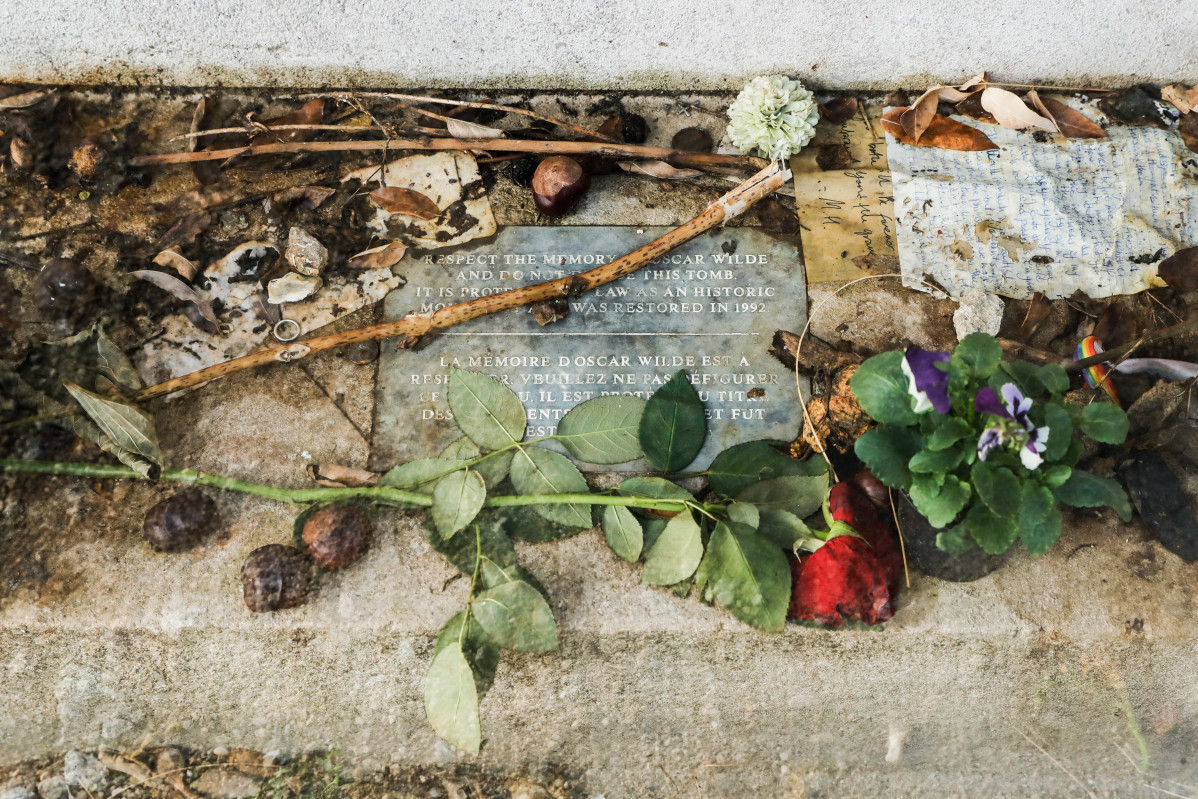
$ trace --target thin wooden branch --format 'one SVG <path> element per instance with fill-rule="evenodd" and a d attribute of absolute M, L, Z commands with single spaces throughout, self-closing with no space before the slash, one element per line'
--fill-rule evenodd
<path fill-rule="evenodd" d="M 317 95 L 309 95 L 313 97 L 331 97 L 335 99 L 360 98 L 374 98 L 400 101 L 419 102 L 498 111 L 520 115 L 535 119 L 610 143 L 618 143 L 614 138 L 586 128 L 520 108 L 482 102 L 454 100 L 442 98 L 394 93 L 354 92 Z"/>
<path fill-rule="evenodd" d="M 372 126 L 337 125 L 333 124 L 295 124 L 266 126 L 259 123 L 243 126 L 204 130 L 197 131 L 172 137 L 169 141 L 195 139 L 210 135 L 233 134 L 256 135 L 279 131 L 296 130 L 329 131 L 348 133 L 362 133 L 366 132 L 386 134 L 381 128 Z M 402 133 L 439 135 L 443 133 L 443 129 L 418 127 L 413 129 L 405 129 Z"/>
<path fill-rule="evenodd" d="M 234 156 L 311 152 L 364 151 L 392 150 L 520 152 L 543 154 L 592 155 L 606 158 L 663 160 L 675 166 L 728 166 L 758 170 L 767 165 L 765 160 L 751 156 L 689 152 L 665 147 L 573 141 L 541 141 L 498 138 L 480 139 L 433 138 L 429 139 L 390 139 L 382 141 L 312 142 L 267 143 L 212 151 L 154 154 L 134 157 L 129 162 L 132 167 L 191 163 L 214 160 L 225 160 Z"/>
<path fill-rule="evenodd" d="M 790 176 L 790 171 L 773 163 L 710 205 L 697 217 L 636 250 L 609 263 L 575 275 L 518 288 L 448 306 L 431 313 L 412 313 L 399 320 L 291 343 L 287 346 L 273 346 L 248 355 L 208 367 L 142 390 L 134 399 L 143 401 L 200 385 L 232 373 L 276 362 L 288 362 L 315 353 L 356 342 L 401 337 L 414 341 L 444 329 L 490 314 L 552 299 L 574 296 L 627 276 L 673 249 L 705 232 L 738 216 L 761 199 L 776 191 Z"/>
<path fill-rule="evenodd" d="M 1198 328 L 1198 317 L 1169 327 L 1147 332 L 1128 344 L 1119 346 L 1087 358 L 1071 362 L 1066 368 L 1072 371 L 1081 371 L 1091 366 L 1119 359 L 1128 355 L 1145 345 L 1181 334 Z"/>

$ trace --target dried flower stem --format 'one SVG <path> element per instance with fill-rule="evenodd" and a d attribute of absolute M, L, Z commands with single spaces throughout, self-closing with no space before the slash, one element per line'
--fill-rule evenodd
<path fill-rule="evenodd" d="M 431 313 L 412 313 L 399 320 L 296 342 L 284 347 L 273 346 L 248 355 L 208 367 L 142 390 L 133 399 L 143 401 L 199 385 L 229 374 L 279 361 L 288 362 L 310 354 L 361 341 L 403 337 L 414 342 L 437 331 L 490 314 L 552 299 L 573 296 L 612 282 L 635 272 L 655 259 L 706 231 L 738 216 L 758 201 L 776 191 L 790 176 L 790 171 L 772 162 L 764 169 L 713 203 L 697 217 L 636 250 L 605 265 L 574 275 L 514 289 L 448 306 Z"/>
<path fill-rule="evenodd" d="M 128 164 L 133 167 L 174 164 L 183 164 L 215 160 L 225 160 L 231 157 L 287 153 L 396 150 L 520 152 L 543 154 L 591 155 L 609 158 L 663 160 L 675 166 L 725 166 L 760 169 L 768 163 L 763 159 L 741 155 L 698 153 L 663 147 L 559 140 L 544 141 L 497 138 L 484 139 L 423 138 L 419 139 L 389 139 L 381 141 L 317 142 L 270 143 L 209 151 L 153 154 L 133 157 Z"/>

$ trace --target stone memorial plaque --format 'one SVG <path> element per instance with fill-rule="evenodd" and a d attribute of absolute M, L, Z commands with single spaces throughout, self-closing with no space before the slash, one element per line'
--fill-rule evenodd
<path fill-rule="evenodd" d="M 806 293 L 799 248 L 751 227 L 712 230 L 625 278 L 569 300 L 569 315 L 541 327 L 527 307 L 495 314 L 448 329 L 418 351 L 398 350 L 393 342 L 385 344 L 380 361 L 374 437 L 374 467 L 386 468 L 403 461 L 434 456 L 461 434 L 452 423 L 445 392 L 452 367 L 486 373 L 504 382 L 521 398 L 528 412 L 528 439 L 553 434 L 561 417 L 577 403 L 605 394 L 626 393 L 645 398 L 684 368 L 708 408 L 709 439 L 692 468 L 705 468 L 719 451 L 738 442 L 762 438 L 792 439 L 798 432 L 800 419 L 793 374 L 766 352 L 775 329 L 801 330 L 806 321 Z M 390 292 L 385 304 L 386 319 L 393 320 L 508 289 L 581 272 L 624 255 L 662 235 L 664 227 L 504 227 L 492 241 L 402 261 L 397 270 L 407 278 L 405 287 Z M 644 461 L 600 470 L 646 470 Z"/>

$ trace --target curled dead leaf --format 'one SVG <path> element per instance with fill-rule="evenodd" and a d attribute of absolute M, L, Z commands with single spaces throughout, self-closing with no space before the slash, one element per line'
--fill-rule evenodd
<path fill-rule="evenodd" d="M 309 464 L 306 468 L 308 477 L 320 485 L 330 487 L 365 487 L 378 485 L 380 474 L 370 471 L 333 463 Z"/>
<path fill-rule="evenodd" d="M 392 267 L 402 259 L 406 251 L 406 246 L 402 242 L 394 241 L 386 244 L 357 253 L 349 258 L 347 264 L 350 268 L 371 270 Z"/>
<path fill-rule="evenodd" d="M 956 104 L 956 111 L 960 114 L 981 121 L 991 123 L 997 122 L 994 117 L 982 107 L 981 102 L 982 90 L 978 90 L 968 94 Z"/>
<path fill-rule="evenodd" d="M 1162 87 L 1161 94 L 1162 99 L 1172 104 L 1183 114 L 1191 113 L 1198 105 L 1198 85 L 1188 88 L 1180 84 L 1176 84 Z"/>
<path fill-rule="evenodd" d="M 437 205 L 429 197 L 414 190 L 390 186 L 385 186 L 374 190 L 369 195 L 370 201 L 390 214 L 412 216 L 424 220 L 430 220 L 439 216 L 441 212 Z"/>
<path fill-rule="evenodd" d="M 979 73 L 957 87 L 958 90 L 965 92 L 972 90 L 979 86 L 984 88 L 988 83 L 988 73 L 984 71 Z"/>
<path fill-rule="evenodd" d="M 188 303 L 198 311 L 202 318 L 215 326 L 220 326 L 208 300 L 191 287 L 179 279 L 163 272 L 151 270 L 138 270 L 129 274 L 134 277 L 148 282 L 166 291 L 179 299 Z"/>
<path fill-rule="evenodd" d="M 676 180 L 688 179 L 704 174 L 700 171 L 693 169 L 679 169 L 663 161 L 657 160 L 653 161 L 620 161 L 616 163 L 623 171 L 635 174 L 643 174 L 661 179 Z"/>
<path fill-rule="evenodd" d="M 53 90 L 47 89 L 37 90 L 14 95 L 0 99 L 0 109 L 23 109 L 34 105 L 53 95 Z"/>
<path fill-rule="evenodd" d="M 1178 251 L 1161 262 L 1158 267 L 1158 276 L 1171 288 L 1180 292 L 1186 292 L 1198 290 L 1198 247 L 1189 247 Z"/>
<path fill-rule="evenodd" d="M 1198 112 L 1191 112 L 1182 116 L 1178 124 L 1178 132 L 1182 139 L 1185 145 L 1191 152 L 1198 153 Z"/>
<path fill-rule="evenodd" d="M 498 129 L 451 117 L 446 117 L 445 122 L 448 131 L 453 138 L 466 139 L 503 138 L 505 133 Z"/>
<path fill-rule="evenodd" d="M 934 86 L 925 91 L 916 101 L 901 114 L 899 121 L 908 137 L 914 142 L 918 142 L 936 115 L 939 99 L 938 87 Z"/>
<path fill-rule="evenodd" d="M 152 261 L 156 265 L 172 268 L 178 273 L 184 281 L 190 282 L 198 272 L 198 267 L 191 261 L 182 255 L 177 245 L 160 252 Z"/>
<path fill-rule="evenodd" d="M 1055 133 L 1058 129 L 1053 122 L 1030 109 L 1022 99 L 1010 91 L 992 86 L 988 86 L 982 91 L 981 105 L 1000 125 L 1016 130 L 1042 130 Z"/>
<path fill-rule="evenodd" d="M 1029 90 L 1027 97 L 1040 112 L 1055 124 L 1060 133 L 1068 138 L 1107 138 L 1105 130 L 1078 111 L 1063 103 L 1050 97 L 1040 97 L 1035 90 Z"/>
<path fill-rule="evenodd" d="M 858 99 L 853 96 L 835 98 L 825 104 L 819 104 L 820 116 L 822 120 L 837 125 L 842 124 L 853 118 L 857 113 L 859 105 Z"/>
<path fill-rule="evenodd" d="M 1019 329 L 1013 334 L 1012 338 L 1021 343 L 1027 343 L 1051 312 L 1052 305 L 1042 292 L 1037 291 L 1032 296 L 1024 319 Z"/>
<path fill-rule="evenodd" d="M 10 159 L 14 167 L 21 171 L 29 171 L 33 165 L 33 155 L 31 146 L 17 135 L 12 135 L 10 142 Z"/>
<path fill-rule="evenodd" d="M 951 118 L 936 114 L 918 143 L 910 138 L 904 130 L 900 121 L 901 115 L 908 109 L 900 107 L 890 109 L 883 113 L 882 124 L 883 130 L 901 143 L 962 151 L 980 151 L 998 149 L 996 145 L 981 131 Z"/>

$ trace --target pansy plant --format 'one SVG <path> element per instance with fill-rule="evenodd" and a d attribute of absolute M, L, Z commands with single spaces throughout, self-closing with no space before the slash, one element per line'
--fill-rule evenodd
<path fill-rule="evenodd" d="M 1119 483 L 1075 468 L 1083 451 L 1082 434 L 1104 444 L 1120 444 L 1128 434 L 1126 414 L 1113 403 L 1097 401 L 1081 407 L 1065 402 L 1061 395 L 1071 387 L 1065 370 L 1057 364 L 1041 366 L 1024 361 L 1002 362 L 1000 344 L 991 336 L 978 333 L 965 337 L 952 354 L 912 348 L 884 353 L 867 360 L 853 376 L 851 387 L 861 405 L 878 424 L 857 441 L 855 453 L 886 486 L 907 492 L 915 506 L 939 532 L 937 545 L 957 555 L 977 545 L 992 555 L 1005 551 L 1019 538 L 1031 553 L 1044 553 L 1060 535 L 1062 519 L 1058 506 L 1113 507 L 1125 521 L 1130 518 L 1130 506 Z"/>

